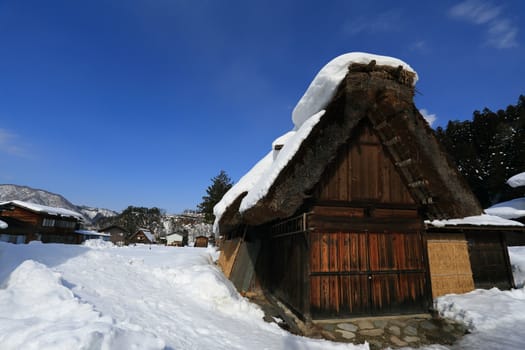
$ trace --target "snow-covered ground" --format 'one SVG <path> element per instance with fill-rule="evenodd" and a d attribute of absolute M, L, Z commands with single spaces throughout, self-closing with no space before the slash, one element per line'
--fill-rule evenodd
<path fill-rule="evenodd" d="M 107 242 L 89 241 L 87 246 L 32 243 L 25 245 L 17 245 L 0 242 L 0 349 L 172 349 L 365 349 L 369 347 L 334 343 L 291 335 L 275 325 L 263 322 L 261 310 L 240 296 L 213 263 L 216 252 L 210 249 L 154 246 L 116 247 Z"/>
<path fill-rule="evenodd" d="M 0 349 L 252 349 L 367 349 L 368 345 L 341 344 L 295 336 L 263 321 L 260 309 L 240 296 L 213 263 L 217 253 L 211 249 L 152 246 L 116 247 L 107 242 L 90 241 L 84 246 L 32 243 L 25 245 L 16 245 L 0 242 Z M 438 299 L 438 308 L 446 315 L 466 323 L 472 331 L 454 349 L 525 349 L 525 335 L 520 331 L 525 320 L 525 292 L 522 288 L 513 291 L 478 290 L 462 295 L 448 295 Z M 511 259 L 514 266 L 516 281 L 522 285 L 525 278 L 525 247 L 511 248 Z M 441 345 L 427 348 L 444 349 Z"/>

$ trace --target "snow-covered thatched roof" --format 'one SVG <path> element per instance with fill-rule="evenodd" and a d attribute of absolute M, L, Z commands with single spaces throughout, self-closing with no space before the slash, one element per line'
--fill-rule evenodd
<path fill-rule="evenodd" d="M 139 230 L 139 232 L 142 232 L 147 238 L 150 242 L 155 242 L 156 240 L 154 236 L 150 231 L 146 230 Z"/>
<path fill-rule="evenodd" d="M 397 145 L 388 146 L 391 157 L 400 162 L 399 157 L 412 154 L 420 161 L 426 162 L 425 167 L 418 167 L 417 171 L 403 173 L 405 180 L 416 183 L 424 176 L 423 186 L 411 186 L 410 191 L 421 205 L 431 205 L 435 193 L 440 193 L 442 202 L 429 209 L 429 220 L 481 214 L 481 207 L 468 187 L 442 150 L 428 125 L 413 104 L 414 85 L 417 80 L 417 74 L 409 65 L 398 59 L 362 53 L 350 53 L 336 58 L 321 69 L 293 111 L 292 120 L 294 124 L 293 130 L 274 141 L 272 150 L 235 185 L 230 190 L 214 208 L 215 219 L 214 232 L 224 232 L 242 222 L 255 225 L 292 215 L 301 205 L 311 189 L 318 183 L 327 165 L 334 159 L 338 149 L 349 140 L 352 132 L 363 119 L 369 119 L 372 124 L 382 118 L 389 118 L 389 128 L 395 128 L 398 136 L 406 142 L 402 149 Z M 382 139 L 383 144 L 388 144 L 390 140 Z M 391 136 L 384 133 L 383 138 Z"/>

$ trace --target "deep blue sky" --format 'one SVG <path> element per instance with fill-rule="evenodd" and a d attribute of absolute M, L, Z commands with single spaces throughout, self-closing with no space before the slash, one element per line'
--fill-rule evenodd
<path fill-rule="evenodd" d="M 196 207 L 211 180 L 222 168 L 236 181 L 269 150 L 273 139 L 292 128 L 291 111 L 319 69 L 332 58 L 346 52 L 361 51 L 397 57 L 409 63 L 420 75 L 416 105 L 437 117 L 434 126 L 445 125 L 449 119 L 469 119 L 474 110 L 486 107 L 496 110 L 517 102 L 519 94 L 525 94 L 525 1 L 373 1 L 200 1 L 196 0 L 38 1 L 2 0 L 0 6 L 0 183 L 25 185 L 59 193 L 75 203 L 121 210 L 129 205 L 159 207 L 173 213 Z"/>

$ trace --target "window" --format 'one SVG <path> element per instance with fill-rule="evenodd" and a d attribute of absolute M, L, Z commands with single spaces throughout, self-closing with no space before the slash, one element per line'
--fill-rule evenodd
<path fill-rule="evenodd" d="M 51 227 L 55 226 L 55 220 L 53 219 L 48 218 L 44 218 L 43 221 L 42 226 L 47 227 Z"/>

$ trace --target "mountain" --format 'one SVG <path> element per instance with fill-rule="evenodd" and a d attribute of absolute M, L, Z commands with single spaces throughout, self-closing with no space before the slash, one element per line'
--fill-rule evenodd
<path fill-rule="evenodd" d="M 85 206 L 77 206 L 79 212 L 83 214 L 83 216 L 89 218 L 91 223 L 96 226 L 98 226 L 98 222 L 101 220 L 111 217 L 117 216 L 118 212 L 109 209 L 97 208 Z"/>
<path fill-rule="evenodd" d="M 78 212 L 84 215 L 85 221 L 88 225 L 94 225 L 101 219 L 107 217 L 115 216 L 119 213 L 106 209 L 102 209 L 83 206 L 78 206 L 73 204 L 61 195 L 42 190 L 20 185 L 4 184 L 6 185 L 0 185 L 0 202 L 15 200 L 19 200 L 42 205 L 54 207 L 58 207 Z"/>

